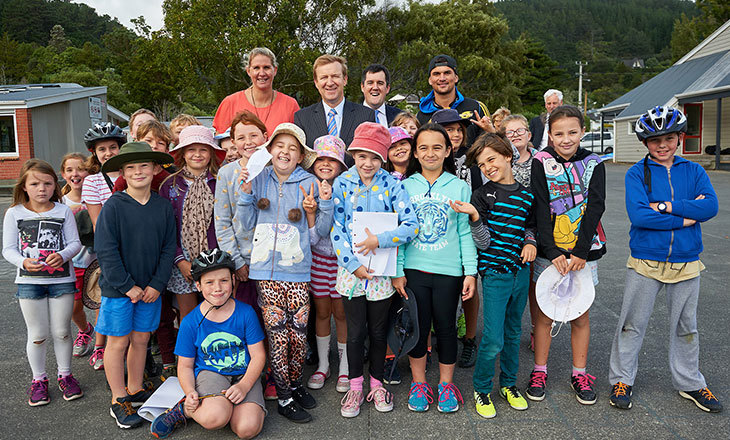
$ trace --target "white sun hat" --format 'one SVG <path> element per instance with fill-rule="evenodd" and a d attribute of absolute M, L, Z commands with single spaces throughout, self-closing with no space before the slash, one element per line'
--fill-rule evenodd
<path fill-rule="evenodd" d="M 591 269 L 588 265 L 579 271 L 570 271 L 565 277 L 559 273 L 555 265 L 550 265 L 540 276 L 536 285 L 536 299 L 541 311 L 555 322 L 565 323 L 575 320 L 588 311 L 595 298 L 595 289 L 592 277 Z"/>

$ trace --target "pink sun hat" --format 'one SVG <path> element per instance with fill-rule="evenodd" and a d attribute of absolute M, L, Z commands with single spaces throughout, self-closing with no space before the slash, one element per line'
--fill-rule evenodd
<path fill-rule="evenodd" d="M 325 135 L 318 138 L 314 141 L 313 148 L 319 157 L 328 157 L 338 161 L 344 166 L 343 170 L 348 168 L 344 160 L 345 156 L 346 146 L 344 142 L 338 137 L 330 135 Z"/>
<path fill-rule="evenodd" d="M 391 144 L 390 134 L 388 130 L 378 123 L 370 122 L 363 122 L 356 128 L 353 139 L 348 149 L 350 152 L 359 150 L 363 151 L 367 151 L 377 155 L 381 159 L 383 163 L 387 162 L 388 150 Z"/>
<path fill-rule="evenodd" d="M 411 140 L 412 136 L 403 128 L 399 126 L 389 127 L 389 131 L 391 138 L 391 146 L 403 139 L 407 139 Z"/>
<path fill-rule="evenodd" d="M 201 144 L 210 147 L 219 165 L 225 160 L 226 155 L 226 151 L 221 148 L 216 141 L 212 131 L 207 127 L 200 125 L 193 125 L 184 128 L 179 135 L 179 143 L 169 152 L 175 159 L 177 163 L 179 160 L 179 156 L 181 156 L 185 147 L 195 144 Z"/>

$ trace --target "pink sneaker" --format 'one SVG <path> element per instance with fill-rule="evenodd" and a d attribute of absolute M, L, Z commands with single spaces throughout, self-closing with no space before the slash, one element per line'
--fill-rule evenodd
<path fill-rule="evenodd" d="M 104 370 L 103 361 L 104 351 L 104 347 L 94 350 L 89 360 L 89 364 L 96 370 Z"/>
<path fill-rule="evenodd" d="M 48 378 L 43 380 L 33 380 L 30 387 L 28 391 L 29 398 L 28 403 L 31 406 L 41 406 L 50 403 L 50 399 L 48 391 L 48 387 L 49 383 Z"/>
<path fill-rule="evenodd" d="M 342 375 L 338 377 L 338 378 L 336 386 L 336 391 L 342 393 L 346 393 L 350 388 L 350 383 L 347 375 Z"/>
<path fill-rule="evenodd" d="M 58 377 L 58 385 L 63 394 L 63 398 L 68 401 L 74 400 L 83 397 L 83 393 L 77 380 L 70 374 L 62 378 Z"/>
<path fill-rule="evenodd" d="M 392 393 L 388 392 L 384 387 L 380 386 L 375 388 L 371 390 L 367 397 L 367 401 L 374 401 L 375 409 L 380 412 L 388 412 L 393 410 L 393 397 Z"/>
<path fill-rule="evenodd" d="M 317 371 L 311 375 L 307 383 L 307 387 L 315 390 L 323 388 L 325 383 L 326 379 L 330 377 L 330 373 L 329 368 L 325 374 L 325 372 Z"/>
<path fill-rule="evenodd" d="M 350 418 L 356 417 L 360 412 L 360 407 L 364 401 L 364 397 L 362 391 L 350 389 L 345 395 L 341 401 L 341 414 L 343 417 Z"/>
<path fill-rule="evenodd" d="M 80 357 L 85 356 L 92 352 L 94 347 L 94 339 L 93 341 L 94 328 L 89 323 L 89 332 L 87 333 L 83 332 L 79 330 L 76 338 L 73 345 L 73 353 L 72 351 L 74 357 Z"/>

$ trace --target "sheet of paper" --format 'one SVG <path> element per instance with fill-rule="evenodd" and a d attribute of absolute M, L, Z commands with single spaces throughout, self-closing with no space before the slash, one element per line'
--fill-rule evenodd
<path fill-rule="evenodd" d="M 251 182 L 256 176 L 262 172 L 269 162 L 271 160 L 272 156 L 266 148 L 260 148 L 255 151 L 251 156 L 247 164 L 248 176 L 246 183 Z"/>
<path fill-rule="evenodd" d="M 162 384 L 138 410 L 138 414 L 143 418 L 151 422 L 158 416 L 168 409 L 171 408 L 181 400 L 185 395 L 180 385 L 177 377 L 172 376 L 165 380 Z"/>
<path fill-rule="evenodd" d="M 356 256 L 362 265 L 373 270 L 373 275 L 380 276 L 395 276 L 396 272 L 397 256 L 397 247 L 376 249 L 375 255 L 369 254 L 366 256 L 357 252 L 354 244 L 363 241 L 367 238 L 366 227 L 373 234 L 377 235 L 381 233 L 391 231 L 397 228 L 398 224 L 398 214 L 391 212 L 386 213 L 380 212 L 359 212 L 357 211 L 353 213 L 353 223 L 352 227 L 353 235 L 353 250 Z"/>

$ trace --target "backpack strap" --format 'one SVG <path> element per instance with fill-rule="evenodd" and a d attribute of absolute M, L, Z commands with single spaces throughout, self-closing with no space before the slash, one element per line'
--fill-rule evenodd
<path fill-rule="evenodd" d="M 108 186 L 109 186 L 110 192 L 113 192 L 114 185 L 110 178 L 107 174 L 102 171 L 101 173 L 105 180 Z"/>

